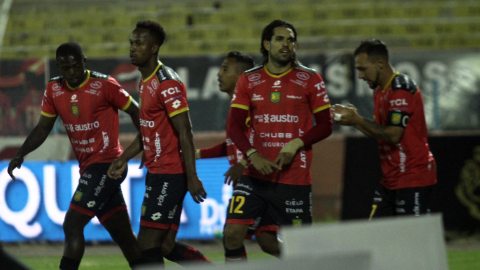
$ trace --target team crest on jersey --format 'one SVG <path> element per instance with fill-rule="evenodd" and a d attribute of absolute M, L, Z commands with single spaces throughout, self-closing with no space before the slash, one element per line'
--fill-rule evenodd
<path fill-rule="evenodd" d="M 83 195 L 83 193 L 79 191 L 76 191 L 75 195 L 74 196 L 74 201 L 80 201 Z"/>
<path fill-rule="evenodd" d="M 140 96 L 139 101 L 139 108 L 143 107 L 142 106 L 142 99 Z"/>
<path fill-rule="evenodd" d="M 79 109 L 78 105 L 72 105 L 71 110 L 72 108 L 72 113 L 74 116 L 78 116 L 79 114 Z"/>
<path fill-rule="evenodd" d="M 141 216 L 144 216 L 146 211 L 146 206 L 142 206 L 141 211 Z"/>
<path fill-rule="evenodd" d="M 295 226 L 301 226 L 302 224 L 302 219 L 293 219 L 292 221 L 292 225 Z"/>
<path fill-rule="evenodd" d="M 280 102 L 281 93 L 279 92 L 271 92 L 271 102 L 276 103 Z"/>
<path fill-rule="evenodd" d="M 391 118 L 392 125 L 393 124 L 399 124 L 401 121 L 401 114 L 399 113 L 392 113 Z"/>

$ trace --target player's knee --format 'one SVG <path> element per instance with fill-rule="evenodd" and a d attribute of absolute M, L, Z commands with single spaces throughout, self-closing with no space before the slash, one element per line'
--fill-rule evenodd
<path fill-rule="evenodd" d="M 229 226 L 227 225 L 224 230 L 224 234 L 225 242 L 227 243 L 234 244 L 238 244 L 243 243 L 243 238 L 244 240 L 245 236 L 241 230 L 235 226 Z"/>
<path fill-rule="evenodd" d="M 262 251 L 268 254 L 278 257 L 280 254 L 280 250 L 278 242 L 274 242 L 270 243 L 259 243 Z"/>
<path fill-rule="evenodd" d="M 175 246 L 176 242 L 175 239 L 170 239 L 167 237 L 165 241 L 162 244 L 161 248 L 163 256 L 166 256 L 170 254 Z"/>

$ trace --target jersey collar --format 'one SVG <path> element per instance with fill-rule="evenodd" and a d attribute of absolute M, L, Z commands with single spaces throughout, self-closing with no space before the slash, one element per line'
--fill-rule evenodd
<path fill-rule="evenodd" d="M 87 76 L 86 78 L 79 86 L 75 87 L 76 88 L 70 86 L 66 80 L 66 83 L 67 87 L 71 90 L 76 90 L 82 87 L 87 83 L 90 78 L 90 70 L 86 70 L 87 72 Z"/>
<path fill-rule="evenodd" d="M 158 61 L 158 65 L 155 69 L 153 73 L 148 77 L 147 78 L 142 80 L 144 82 L 146 82 L 150 79 L 156 74 L 158 70 L 162 65 L 161 61 Z"/>
<path fill-rule="evenodd" d="M 394 77 L 398 75 L 399 73 L 400 72 L 396 71 L 389 80 L 385 87 L 383 88 L 382 92 L 383 92 L 390 86 L 392 81 L 393 81 Z"/>
<path fill-rule="evenodd" d="M 294 69 L 292 68 L 294 67 L 292 67 L 286 71 L 282 73 L 277 75 L 278 74 L 274 74 L 269 71 L 265 65 L 264 68 L 267 74 L 270 76 L 275 78 L 279 78 L 287 74 Z"/>

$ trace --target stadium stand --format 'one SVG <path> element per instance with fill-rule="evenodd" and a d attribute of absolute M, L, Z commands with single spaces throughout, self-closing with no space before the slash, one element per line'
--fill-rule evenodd
<path fill-rule="evenodd" d="M 173 2 L 146 0 L 139 1 L 49 0 L 42 1 L 24 0 L 15 0 L 12 5 L 2 49 L 2 58 L 51 57 L 59 43 L 70 41 L 77 41 L 85 47 L 86 54 L 90 57 L 123 56 L 128 48 L 128 37 L 135 23 L 140 20 L 149 19 L 158 21 L 166 28 L 168 40 L 162 53 L 166 55 L 190 55 L 210 53 L 214 54 L 228 50 L 240 50 L 251 53 L 258 53 L 259 44 L 258 40 L 263 26 L 275 19 L 282 19 L 290 21 L 298 28 L 302 52 L 327 50 L 350 49 L 361 39 L 375 37 L 385 40 L 391 48 L 406 49 L 477 49 L 480 45 L 480 2 L 471 0 L 438 0 L 434 1 L 396 0 L 383 1 L 373 0 L 347 0 L 343 1 L 323 0 L 310 0 L 288 1 L 282 0 L 206 1 L 178 0 Z"/>

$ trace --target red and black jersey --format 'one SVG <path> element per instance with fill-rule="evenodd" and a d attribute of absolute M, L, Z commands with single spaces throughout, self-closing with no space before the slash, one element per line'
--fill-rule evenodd
<path fill-rule="evenodd" d="M 378 144 L 381 160 L 381 165 L 383 173 L 382 185 L 389 189 L 393 189 L 428 186 L 436 183 L 436 165 L 432 154 L 429 150 L 427 128 L 425 118 L 423 101 L 421 92 L 413 80 L 410 79 L 407 75 L 395 73 L 385 88 L 377 87 L 374 91 L 374 119 L 377 124 L 385 126 L 390 125 L 404 127 L 404 133 L 399 143 L 395 144 L 388 143 L 382 140 L 378 140 Z"/>
<path fill-rule="evenodd" d="M 185 166 L 181 151 L 178 133 L 175 130 L 169 119 L 181 113 L 188 111 L 186 89 L 178 74 L 170 68 L 165 66 L 160 61 L 153 74 L 146 78 L 142 78 L 140 85 L 139 103 L 140 109 L 140 121 L 145 157 L 145 165 L 150 173 L 161 174 L 172 174 L 185 173 Z"/>
<path fill-rule="evenodd" d="M 107 163 L 112 161 L 119 156 L 123 151 L 118 139 L 119 131 L 119 122 L 118 109 L 125 110 L 130 106 L 132 99 L 130 95 L 122 88 L 114 78 L 97 72 L 87 70 L 88 74 L 85 81 L 75 88 L 70 87 L 63 77 L 58 77 L 52 78 L 48 84 L 43 97 L 42 106 L 42 115 L 49 117 L 53 117 L 60 116 L 70 140 L 77 159 L 79 161 L 81 174 L 85 170 L 88 165 L 95 163 Z"/>
<path fill-rule="evenodd" d="M 323 79 L 315 70 L 300 66 L 278 75 L 270 73 L 263 65 L 245 72 L 240 77 L 232 101 L 231 107 L 248 110 L 251 118 L 250 122 L 252 133 L 249 139 L 255 149 L 263 156 L 273 161 L 284 146 L 293 139 L 300 137 L 313 127 L 313 114 L 331 107 Z M 312 181 L 310 171 L 310 166 L 312 159 L 312 151 L 310 145 L 297 153 L 292 163 L 281 171 L 265 176 L 255 170 L 253 166 L 249 165 L 246 174 L 256 178 L 279 183 L 295 185 L 311 185 Z"/>

